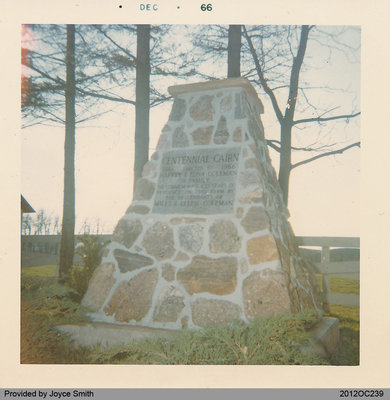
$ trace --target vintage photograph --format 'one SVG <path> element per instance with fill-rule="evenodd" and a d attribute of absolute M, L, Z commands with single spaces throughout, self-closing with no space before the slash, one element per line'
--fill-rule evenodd
<path fill-rule="evenodd" d="M 20 364 L 232 365 L 291 365 L 354 366 L 360 365 L 360 225 L 360 114 L 361 27 L 357 25 L 78 24 L 25 24 L 21 26 L 21 108 L 21 223 Z"/>

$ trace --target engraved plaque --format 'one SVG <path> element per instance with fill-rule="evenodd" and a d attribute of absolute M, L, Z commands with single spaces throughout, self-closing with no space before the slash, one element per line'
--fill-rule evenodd
<path fill-rule="evenodd" d="M 214 149 L 178 150 L 166 152 L 162 158 L 161 167 L 152 213 L 187 213 L 206 214 L 229 213 L 233 212 L 240 147 L 232 147 L 234 148 Z"/>

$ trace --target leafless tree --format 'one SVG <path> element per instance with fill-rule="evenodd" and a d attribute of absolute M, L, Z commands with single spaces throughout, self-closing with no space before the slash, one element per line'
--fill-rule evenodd
<path fill-rule="evenodd" d="M 75 63 L 75 25 L 67 25 L 67 29 L 66 68 L 65 103 L 65 155 L 64 178 L 64 199 L 60 253 L 59 260 L 59 279 L 66 279 L 73 264 L 74 250 L 75 204 L 75 135 L 76 119 L 75 104 L 76 100 Z"/>
<path fill-rule="evenodd" d="M 301 84 L 300 79 L 311 31 L 315 30 L 314 26 L 303 25 L 302 27 L 286 27 L 284 34 L 286 38 L 284 46 L 277 46 L 272 49 L 264 46 L 265 37 L 262 36 L 262 28 L 243 28 L 244 35 L 254 64 L 257 77 L 257 81 L 271 101 L 273 109 L 280 126 L 280 140 L 268 140 L 268 145 L 280 153 L 279 172 L 279 181 L 286 206 L 288 201 L 290 174 L 293 169 L 297 167 L 330 155 L 340 154 L 354 147 L 360 147 L 360 140 L 342 147 L 334 148 L 336 144 L 324 147 L 314 146 L 297 147 L 293 145 L 293 136 L 294 128 L 298 128 L 305 124 L 315 123 L 323 124 L 329 121 L 343 120 L 348 123 L 351 119 L 360 115 L 359 111 L 342 114 L 335 114 L 332 109 L 320 110 L 311 104 L 306 93 L 305 86 Z M 292 162 L 292 150 L 308 152 L 320 151 L 322 152 L 295 163 Z M 333 39 L 326 44 L 330 50 L 334 46 L 339 46 L 345 51 L 352 52 L 353 48 L 348 49 L 339 42 L 336 33 L 328 33 L 328 39 Z M 310 107 L 311 114 L 317 114 L 316 116 L 307 118 L 296 118 L 296 107 L 301 107 L 301 112 Z M 277 62 L 281 64 L 271 65 L 266 62 L 275 49 L 279 52 Z M 283 90 L 287 95 L 284 102 L 279 100 L 280 98 L 278 91 Z M 318 31 L 312 40 L 317 40 L 323 32 Z M 286 69 L 285 80 L 280 74 L 280 69 Z M 276 70 L 277 76 L 270 80 L 268 74 L 273 75 Z M 304 98 L 300 103 L 298 98 Z M 294 46 L 294 34 L 296 38 Z"/>
<path fill-rule="evenodd" d="M 31 215 L 28 213 L 22 215 L 22 223 L 21 227 L 22 235 L 31 235 L 32 233 L 32 229 L 33 223 Z"/>
<path fill-rule="evenodd" d="M 228 38 L 228 60 L 227 62 L 228 66 L 228 70 L 227 77 L 229 78 L 240 77 L 240 68 L 241 60 L 240 56 L 241 48 L 241 32 L 242 28 L 241 25 L 229 25 Z"/>
<path fill-rule="evenodd" d="M 328 53 L 327 57 L 322 57 L 323 64 L 327 65 L 333 52 L 340 52 L 352 62 L 359 62 L 360 36 L 355 27 L 327 27 L 274 25 L 264 25 L 260 26 L 242 26 L 243 39 L 241 44 L 240 65 L 241 76 L 248 78 L 269 101 L 280 129 L 278 138 L 267 137 L 267 145 L 279 154 L 279 181 L 283 194 L 284 201 L 287 206 L 290 176 L 293 169 L 324 157 L 341 154 L 350 149 L 360 146 L 360 141 L 342 143 L 333 132 L 332 136 L 328 133 L 337 129 L 336 123 L 347 123 L 360 115 L 360 111 L 355 109 L 356 105 L 351 102 L 350 110 L 337 114 L 339 106 L 330 102 L 327 106 L 315 102 L 315 97 L 325 93 L 331 98 L 335 93 L 347 93 L 347 87 L 333 87 L 329 84 L 324 86 L 305 78 L 311 71 L 319 68 L 307 53 L 307 47 L 314 44 L 322 47 L 323 53 Z M 193 33 L 195 50 L 198 59 L 195 63 L 199 76 L 208 79 L 223 78 L 223 67 L 229 48 L 229 30 L 231 36 L 231 27 L 220 25 L 203 26 Z M 315 141 L 303 145 L 296 140 L 304 130 L 316 123 L 318 134 Z M 351 44 L 346 38 L 348 31 L 354 32 L 354 38 L 359 37 L 355 44 Z M 298 161 L 293 162 L 293 154 L 298 155 Z M 310 154 L 307 158 L 301 158 L 303 153 Z M 326 130 L 327 124 L 335 123 Z"/>

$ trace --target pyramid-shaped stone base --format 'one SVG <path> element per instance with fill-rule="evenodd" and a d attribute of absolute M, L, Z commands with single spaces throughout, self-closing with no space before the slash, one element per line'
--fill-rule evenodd
<path fill-rule="evenodd" d="M 232 79 L 172 87 L 169 91 L 175 98 L 169 120 L 162 133 L 156 151 L 144 168 L 143 176 L 137 183 L 133 202 L 115 229 L 112 242 L 106 250 L 102 263 L 94 273 L 82 304 L 92 310 L 94 320 L 132 324 L 168 329 L 195 328 L 224 323 L 237 318 L 246 321 L 287 312 L 297 312 L 308 308 L 321 309 L 316 278 L 301 259 L 288 220 L 288 213 L 283 204 L 280 189 L 269 156 L 259 115 L 264 109 L 254 89 L 245 78 Z"/>

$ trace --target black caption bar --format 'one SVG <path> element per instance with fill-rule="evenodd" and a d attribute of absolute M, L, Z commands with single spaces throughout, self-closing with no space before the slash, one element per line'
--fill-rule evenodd
<path fill-rule="evenodd" d="M 292 400 L 326 400 L 344 398 L 372 398 L 389 399 L 389 388 L 385 389 L 270 389 L 71 389 L 1 389 L 0 394 L 0 399 L 23 399 L 28 398 L 51 399 L 75 399 L 92 398 L 96 400 L 126 400 L 130 399 L 135 400 L 147 400 L 151 399 L 166 400 L 200 400 L 238 400 L 258 400 L 262 399 L 273 400 L 285 399 Z"/>

